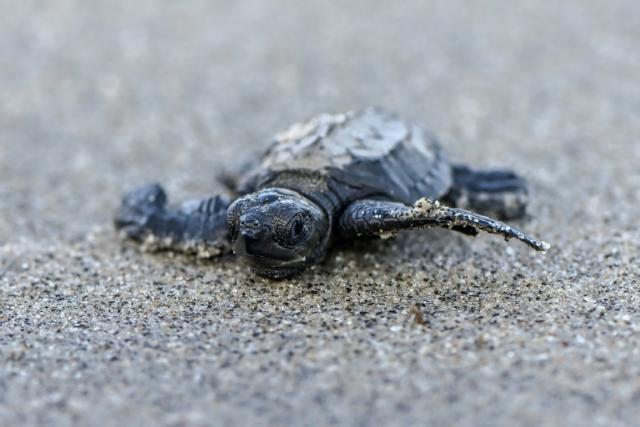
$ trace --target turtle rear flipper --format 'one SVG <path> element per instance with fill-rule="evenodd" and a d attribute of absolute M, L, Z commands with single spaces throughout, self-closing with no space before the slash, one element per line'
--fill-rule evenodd
<path fill-rule="evenodd" d="M 230 245 L 227 227 L 227 210 L 229 202 L 226 198 L 219 196 L 185 202 L 177 208 L 167 207 L 167 195 L 159 184 L 150 184 L 136 189 L 126 194 L 115 216 L 114 226 L 126 238 L 143 243 L 145 250 L 171 250 L 194 254 L 203 257 L 219 256 L 230 251 Z"/>
<path fill-rule="evenodd" d="M 508 220 L 521 218 L 525 215 L 528 196 L 527 184 L 525 179 L 508 170 L 484 170 L 476 171 L 466 166 L 458 165 L 453 167 L 453 180 L 452 189 L 442 198 L 446 203 L 456 207 L 466 209 L 503 220 Z"/>
<path fill-rule="evenodd" d="M 517 229 L 497 220 L 462 209 L 448 207 L 436 202 L 426 199 L 419 199 L 412 208 L 401 203 L 375 200 L 363 200 L 352 203 L 341 216 L 339 224 L 339 229 L 342 236 L 348 238 L 355 238 L 361 236 L 377 236 L 384 237 L 392 235 L 402 230 L 436 227 L 446 228 L 469 235 L 476 235 L 482 231 L 503 236 L 506 240 L 513 239 L 518 239 L 537 251 L 545 251 L 549 249 L 549 244 L 543 241 L 539 241 Z"/>

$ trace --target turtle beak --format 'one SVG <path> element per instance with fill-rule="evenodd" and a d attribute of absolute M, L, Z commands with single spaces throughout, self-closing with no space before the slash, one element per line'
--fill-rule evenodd
<path fill-rule="evenodd" d="M 267 233 L 266 228 L 254 217 L 250 215 L 243 215 L 240 220 L 239 232 L 235 242 L 234 243 L 234 251 L 240 255 L 252 255 L 259 251 L 259 248 L 263 245 L 263 241 Z"/>
<path fill-rule="evenodd" d="M 242 257 L 253 255 L 257 246 L 261 243 L 255 231 L 251 230 L 242 230 L 239 234 L 233 245 L 233 249 L 236 254 Z"/>
<path fill-rule="evenodd" d="M 233 245 L 233 251 L 251 265 L 263 267 L 283 267 L 304 262 L 306 258 L 304 257 L 273 245 L 266 227 L 242 227 Z"/>

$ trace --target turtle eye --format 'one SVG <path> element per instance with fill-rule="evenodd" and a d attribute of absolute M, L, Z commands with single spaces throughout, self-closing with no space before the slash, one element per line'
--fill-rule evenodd
<path fill-rule="evenodd" d="M 288 244 L 292 246 L 295 246 L 305 241 L 308 237 L 310 233 L 311 229 L 310 219 L 307 214 L 301 212 L 292 218 L 289 222 L 288 227 L 289 231 Z"/>
<path fill-rule="evenodd" d="M 276 223 L 275 236 L 278 242 L 285 247 L 292 248 L 306 241 L 310 234 L 312 227 L 310 217 L 306 212 L 300 212 L 295 215 L 285 224 L 280 224 Z"/>

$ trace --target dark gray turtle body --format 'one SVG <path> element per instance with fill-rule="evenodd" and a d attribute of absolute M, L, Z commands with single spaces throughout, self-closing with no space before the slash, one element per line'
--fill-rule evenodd
<path fill-rule="evenodd" d="M 240 180 L 236 193 L 241 197 L 231 204 L 221 196 L 186 203 L 176 208 L 167 208 L 165 192 L 157 185 L 146 186 L 127 194 L 116 216 L 116 225 L 127 237 L 146 243 L 146 247 L 179 250 L 212 256 L 233 250 L 259 274 L 276 278 L 287 277 L 322 259 L 333 240 L 375 236 L 386 236 L 404 229 L 440 226 L 471 235 L 484 231 L 522 240 L 536 250 L 546 250 L 548 245 L 483 214 L 490 214 L 501 219 L 514 219 L 525 213 L 527 190 L 525 181 L 510 171 L 475 171 L 467 167 L 451 164 L 435 138 L 419 127 L 382 110 L 370 108 L 361 112 L 319 116 L 277 135 L 258 166 Z M 462 208 L 474 209 L 478 214 Z"/>
<path fill-rule="evenodd" d="M 406 123 L 395 116 L 378 109 L 371 108 L 358 113 L 349 113 L 334 115 L 322 115 L 302 124 L 296 124 L 287 131 L 277 135 L 256 172 L 256 187 L 278 186 L 279 179 L 283 174 L 286 182 L 292 171 L 303 171 L 317 176 L 322 184 L 329 183 L 335 185 L 343 204 L 367 197 L 375 196 L 410 204 L 422 197 L 437 199 L 447 193 L 452 184 L 452 168 L 445 154 L 435 139 L 416 125 Z M 306 184 L 300 190 L 306 190 Z"/>

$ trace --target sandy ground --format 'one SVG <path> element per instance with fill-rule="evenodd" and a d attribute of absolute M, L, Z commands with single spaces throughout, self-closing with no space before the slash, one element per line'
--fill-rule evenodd
<path fill-rule="evenodd" d="M 640 417 L 640 214 L 640 8 L 637 1 L 460 2 L 196 1 L 2 1 L 0 18 L 0 425 L 283 425 L 287 424 L 392 425 L 633 425 Z M 324 111 L 335 112 L 372 104 L 385 106 L 426 126 L 439 135 L 453 157 L 482 166 L 510 166 L 532 181 L 531 218 L 517 225 L 554 244 L 547 256 L 533 253 L 520 244 L 485 236 L 471 239 L 436 230 L 408 234 L 389 241 L 337 249 L 326 263 L 294 280 L 274 282 L 255 277 L 232 258 L 207 263 L 180 256 L 145 254 L 117 240 L 111 227 L 112 214 L 124 190 L 155 179 L 164 183 L 175 200 L 223 191 L 214 178 L 220 170 L 238 168 L 262 151 L 270 136 L 295 121 Z"/>

